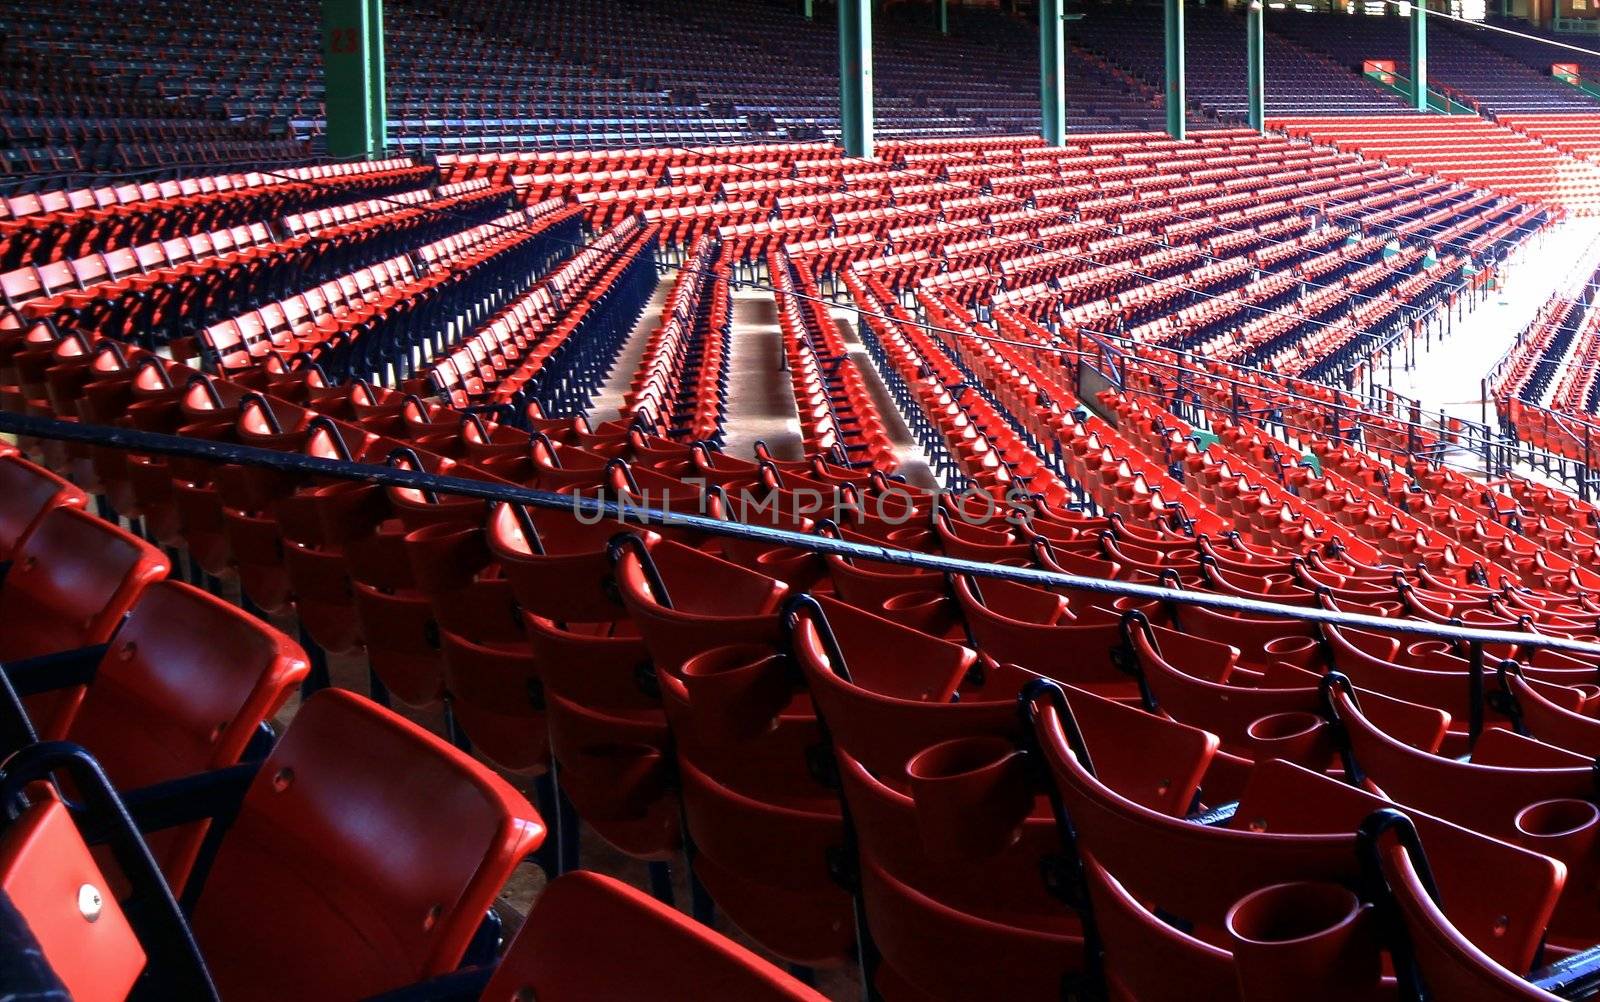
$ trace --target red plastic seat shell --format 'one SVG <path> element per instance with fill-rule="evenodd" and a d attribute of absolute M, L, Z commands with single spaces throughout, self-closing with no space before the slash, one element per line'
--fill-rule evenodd
<path fill-rule="evenodd" d="M 824 997 L 725 938 L 629 886 L 597 873 L 574 871 L 552 882 L 540 897 L 521 932 L 507 950 L 482 997 L 486 1000 L 515 999 L 524 991 L 544 1002 L 701 1002 L 705 1000 L 737 1000 L 741 1002 L 814 1002 Z"/>
<path fill-rule="evenodd" d="M 27 923 L 52 969 L 77 1002 L 120 1002 L 125 999 L 145 966 L 147 955 L 78 832 L 66 806 L 52 798 L 34 807 L 0 837 L 0 888 Z M 99 894 L 100 908 L 96 919 L 88 920 L 78 906 L 85 887 Z"/>
<path fill-rule="evenodd" d="M 414 724 L 352 693 L 327 688 L 307 700 L 253 783 L 216 859 L 193 916 L 194 931 L 223 997 L 233 1000 L 360 998 L 452 970 L 512 869 L 544 839 L 544 827 L 527 800 L 485 766 Z"/>

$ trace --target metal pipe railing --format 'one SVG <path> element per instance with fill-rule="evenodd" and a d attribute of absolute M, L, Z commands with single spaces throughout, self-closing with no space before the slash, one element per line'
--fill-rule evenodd
<path fill-rule="evenodd" d="M 1479 647 L 1489 644 L 1513 645 L 1525 649 L 1549 649 L 1592 658 L 1600 665 L 1600 644 L 1532 633 L 1449 625 L 1274 603 L 1261 600 L 966 560 L 826 537 L 619 502 L 380 465 L 342 461 L 230 443 L 109 426 L 89 425 L 0 411 L 0 433 L 63 441 L 135 452 L 267 468 L 283 472 L 356 481 L 568 512 L 590 519 L 615 519 L 618 523 L 691 529 L 713 535 L 843 557 L 947 573 L 999 579 L 1043 587 L 1061 587 L 1113 597 L 1128 597 L 1261 616 L 1449 641 Z"/>
<path fill-rule="evenodd" d="M 1462 451 L 1478 457 L 1489 474 L 1505 473 L 1510 467 L 1503 455 L 1513 444 L 1495 435 L 1490 425 L 1423 409 L 1417 401 L 1386 389 L 1382 395 L 1365 395 L 1345 389 L 1204 358 L 1193 353 L 1152 346 L 1081 329 L 1077 332 L 1079 347 L 1074 349 L 1063 342 L 1039 343 L 951 330 L 956 339 L 1003 344 L 1020 351 L 1038 351 L 1056 356 L 1068 370 L 1087 363 L 1123 394 L 1160 401 L 1162 407 L 1193 423 L 1193 418 L 1177 408 L 1188 403 L 1199 407 L 1199 398 L 1188 399 L 1198 389 L 1228 388 L 1234 392 L 1234 406 L 1217 414 L 1239 417 L 1239 390 L 1267 397 L 1273 405 L 1307 407 L 1347 421 L 1345 431 L 1378 425 L 1380 418 L 1418 444 L 1426 436 L 1451 442 Z M 1362 402 L 1362 407 L 1305 395 L 1269 382 L 1252 382 L 1208 367 L 1218 365 L 1229 370 L 1244 368 L 1265 377 L 1335 390 Z M 1128 366 L 1168 374 L 1174 393 L 1164 394 L 1127 382 Z M 1416 444 L 1406 453 L 1454 469 L 1477 472 L 1477 467 L 1451 460 L 1439 452 L 1439 447 Z M 1295 424 L 1278 412 L 1271 421 L 1284 431 L 1324 438 L 1338 437 L 1330 430 Z M 1517 451 L 1546 466 L 1562 461 L 1563 457 L 1522 444 Z M 1141 348 L 1171 353 L 1190 365 L 1176 364 L 1141 353 Z M 947 332 L 945 328 L 928 326 L 935 333 Z M 1396 415 L 1395 409 L 1403 410 L 1408 416 Z"/>

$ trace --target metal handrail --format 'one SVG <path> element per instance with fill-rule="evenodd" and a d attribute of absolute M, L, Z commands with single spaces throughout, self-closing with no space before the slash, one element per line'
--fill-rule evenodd
<path fill-rule="evenodd" d="M 1462 440 L 1461 450 L 1481 457 L 1485 469 L 1492 473 L 1503 465 L 1496 456 L 1512 444 L 1496 434 L 1491 425 L 1422 408 L 1420 402 L 1391 390 L 1373 395 L 1206 358 L 1186 351 L 1145 345 L 1122 338 L 1080 329 L 1080 347 L 1074 349 L 1063 343 L 1043 344 L 953 331 L 957 338 L 1002 343 L 1022 351 L 1036 350 L 1050 353 L 1075 365 L 1088 363 L 1099 371 L 1098 361 L 1111 361 L 1115 385 L 1125 394 L 1159 400 L 1166 409 L 1173 409 L 1174 398 L 1126 382 L 1126 364 L 1169 373 L 1175 390 L 1182 394 L 1186 386 L 1218 386 L 1268 395 L 1276 402 L 1316 409 L 1346 422 L 1349 428 L 1373 426 L 1380 417 L 1388 427 L 1406 433 L 1411 441 L 1419 443 L 1421 434 L 1441 438 L 1454 436 Z M 1249 371 L 1271 379 L 1334 390 L 1362 402 L 1360 406 L 1305 395 L 1270 383 L 1257 383 L 1198 366 L 1202 364 Z M 1333 437 L 1328 430 L 1294 424 L 1279 414 L 1272 421 L 1286 431 L 1324 438 Z M 1419 445 L 1407 452 L 1446 467 L 1473 471 L 1476 467 L 1448 460 Z M 1547 465 L 1560 462 L 1566 457 L 1522 444 L 1518 450 Z M 1197 365 L 1190 368 L 1141 353 L 1140 347 L 1172 353 Z M 1384 396 L 1418 418 L 1401 417 L 1380 400 Z M 1081 347 L 1085 340 L 1099 348 L 1094 352 Z"/>
<path fill-rule="evenodd" d="M 588 518 L 611 518 L 621 523 L 689 529 L 717 536 L 932 571 L 1006 580 L 1035 586 L 1067 588 L 1109 596 L 1140 599 L 1462 643 L 1479 647 L 1490 644 L 1554 650 L 1590 657 L 1600 663 L 1600 644 L 1532 633 L 1441 624 L 1281 604 L 1254 599 L 967 560 L 761 526 L 595 498 L 372 464 L 353 463 L 238 444 L 109 426 L 77 423 L 0 411 L 0 432 L 145 453 L 268 468 L 284 472 L 357 481 L 573 513 Z"/>
<path fill-rule="evenodd" d="M 1334 385 L 1282 374 L 1229 361 L 1216 360 L 1187 351 L 1140 343 L 1126 338 L 1085 331 L 1088 338 L 1102 343 L 1108 351 L 1135 359 L 1138 366 L 1170 370 L 1179 374 L 1191 373 L 1198 379 L 1280 397 L 1293 404 L 1300 404 L 1353 415 L 1352 421 L 1371 420 L 1374 411 L 1405 428 L 1437 432 L 1447 420 L 1456 420 L 1466 427 L 1483 428 L 1485 435 L 1490 431 L 1486 424 L 1452 416 L 1443 411 L 1431 411 L 1421 407 L 1420 402 L 1389 389 L 1385 394 L 1366 394 Z M 1281 384 L 1299 384 L 1332 390 L 1364 402 L 1365 409 L 1300 393 L 1286 385 L 1259 383 L 1203 368 L 1189 368 L 1143 354 L 1139 349 L 1168 352 L 1182 359 L 1205 365 L 1218 365 L 1260 376 Z M 1414 409 L 1422 420 L 1415 421 L 1382 412 L 1379 400 L 1386 395 Z"/>

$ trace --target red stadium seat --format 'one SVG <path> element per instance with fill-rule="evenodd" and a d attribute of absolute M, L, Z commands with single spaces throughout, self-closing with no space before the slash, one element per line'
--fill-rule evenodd
<path fill-rule="evenodd" d="M 544 891 L 483 992 L 483 1000 L 516 998 L 523 994 L 555 1002 L 647 1002 L 672 1002 L 716 998 L 771 1002 L 817 1002 L 822 996 L 676 911 L 609 877 L 580 871 L 558 878 Z M 627 958 L 621 962 L 613 950 L 618 940 L 627 943 Z"/>
<path fill-rule="evenodd" d="M 454 969 L 512 869 L 541 842 L 544 827 L 526 801 L 502 780 L 438 738 L 355 695 L 327 689 L 308 700 L 249 786 L 193 906 L 193 930 L 223 996 L 238 999 L 298 997 L 361 998 Z"/>

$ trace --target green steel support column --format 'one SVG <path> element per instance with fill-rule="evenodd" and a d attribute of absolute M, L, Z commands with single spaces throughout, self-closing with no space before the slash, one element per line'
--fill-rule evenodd
<path fill-rule="evenodd" d="M 814 17 L 814 0 L 804 0 L 803 5 L 804 16 L 806 20 L 811 21 Z"/>
<path fill-rule="evenodd" d="M 1412 103 L 1416 109 L 1426 112 L 1428 108 L 1427 71 L 1427 28 L 1426 7 L 1424 2 L 1413 2 L 1411 6 L 1410 45 L 1412 88 Z"/>
<path fill-rule="evenodd" d="M 1065 19 L 1064 0 L 1039 0 L 1041 106 L 1042 116 L 1042 136 L 1049 146 L 1063 146 L 1066 136 L 1065 54 L 1066 50 L 1064 29 Z"/>
<path fill-rule="evenodd" d="M 872 0 L 838 0 L 841 121 L 843 146 L 847 157 L 868 157 L 872 156 L 874 115 L 873 107 L 872 46 Z"/>
<path fill-rule="evenodd" d="M 383 0 L 366 0 L 369 31 L 372 41 L 369 63 L 369 114 L 371 134 L 375 138 L 374 157 L 382 157 L 386 152 L 387 126 L 385 40 L 383 12 Z"/>
<path fill-rule="evenodd" d="M 944 35 L 949 35 L 949 21 L 948 0 L 937 0 L 938 18 L 938 24 L 940 32 Z"/>
<path fill-rule="evenodd" d="M 1183 0 L 1164 0 L 1165 12 L 1165 93 L 1166 131 L 1172 138 L 1181 140 L 1186 138 L 1186 79 Z"/>
<path fill-rule="evenodd" d="M 1261 0 L 1251 0 L 1247 12 L 1247 82 L 1248 123 L 1251 128 L 1263 134 L 1265 129 L 1264 5 Z"/>
<path fill-rule="evenodd" d="M 383 156 L 386 139 L 385 73 L 383 51 L 382 0 L 323 0 L 323 55 L 327 125 L 326 137 L 329 156 L 342 158 Z"/>

